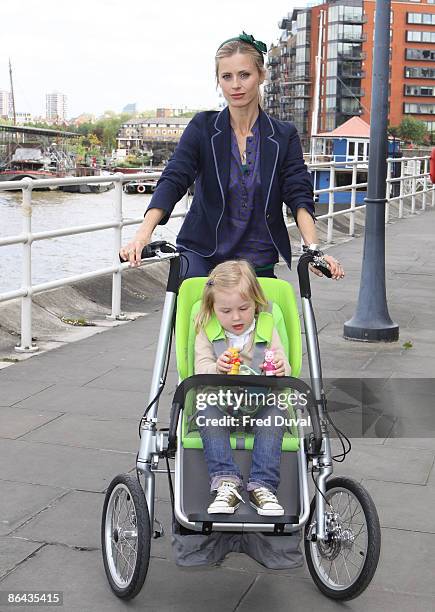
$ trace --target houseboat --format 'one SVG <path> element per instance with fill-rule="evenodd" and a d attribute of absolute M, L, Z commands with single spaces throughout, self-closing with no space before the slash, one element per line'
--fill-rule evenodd
<path fill-rule="evenodd" d="M 0 181 L 16 181 L 27 177 L 33 179 L 56 178 L 74 175 L 75 163 L 75 156 L 69 149 L 69 144 L 80 136 L 76 133 L 57 130 L 11 125 L 0 125 Z"/>

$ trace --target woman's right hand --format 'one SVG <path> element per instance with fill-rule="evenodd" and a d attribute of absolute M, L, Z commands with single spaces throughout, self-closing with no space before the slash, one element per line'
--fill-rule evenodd
<path fill-rule="evenodd" d="M 130 261 L 130 267 L 135 267 L 139 266 L 141 259 L 141 254 L 143 249 L 146 245 L 150 243 L 150 237 L 140 236 L 136 236 L 129 243 L 121 248 L 119 252 L 121 258 L 125 261 Z"/>
<path fill-rule="evenodd" d="M 217 373 L 224 374 L 228 374 L 232 367 L 230 363 L 231 355 L 232 354 L 228 351 L 224 351 L 219 357 L 217 361 L 216 366 Z"/>

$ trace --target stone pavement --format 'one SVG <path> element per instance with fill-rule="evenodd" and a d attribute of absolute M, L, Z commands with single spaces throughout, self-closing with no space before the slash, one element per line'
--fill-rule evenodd
<path fill-rule="evenodd" d="M 390 315 L 401 326 L 399 343 L 381 345 L 347 342 L 342 337 L 343 323 L 353 314 L 356 302 L 363 240 L 359 238 L 331 248 L 346 268 L 347 278 L 340 283 L 314 278 L 313 299 L 317 318 L 325 379 L 381 378 L 384 386 L 405 412 L 400 424 L 380 415 L 375 437 L 353 438 L 352 451 L 343 464 L 334 464 L 334 472 L 352 476 L 366 485 L 378 509 L 382 530 L 381 560 L 371 586 L 356 600 L 342 604 L 327 599 L 318 591 L 305 567 L 294 571 L 268 571 L 243 554 L 231 554 L 219 568 L 179 569 L 172 560 L 169 533 L 170 512 L 168 488 L 165 475 L 157 475 L 156 515 L 166 526 L 166 537 L 153 541 L 149 574 L 141 593 L 128 604 L 117 599 L 109 589 L 103 569 L 100 546 L 100 521 L 105 488 L 116 474 L 133 470 L 138 443 L 137 424 L 147 399 L 160 316 L 160 301 L 149 301 L 148 314 L 135 321 L 0 370 L 0 590 L 63 590 L 65 611 L 119 611 L 124 610 L 238 612 L 303 610 L 398 611 L 426 611 L 435 609 L 434 563 L 435 559 L 435 494 L 433 394 L 426 379 L 434 379 L 434 339 L 435 210 L 428 211 L 387 226 L 387 287 Z M 161 406 L 161 425 L 167 423 L 170 399 L 177 380 L 173 358 Z M 337 422 L 354 427 L 352 412 L 337 414 Z M 290 273 L 281 267 L 280 276 L 295 281 L 295 270 Z M 419 415 L 417 427 L 410 417 Z"/>

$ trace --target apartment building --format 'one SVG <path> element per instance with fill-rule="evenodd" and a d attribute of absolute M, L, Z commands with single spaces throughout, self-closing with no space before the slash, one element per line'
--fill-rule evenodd
<path fill-rule="evenodd" d="M 66 121 L 67 113 L 67 97 L 65 94 L 58 92 L 54 92 L 46 94 L 46 117 L 47 121 L 57 123 L 61 123 Z"/>
<path fill-rule="evenodd" d="M 142 119 L 132 119 L 122 124 L 117 136 L 117 148 L 131 150 L 145 149 L 154 143 L 165 142 L 176 144 L 179 140 L 190 119 L 177 117 L 166 118 L 160 117 L 153 117 Z"/>
<path fill-rule="evenodd" d="M 376 0 L 327 0 L 314 6 L 295 9 L 279 23 L 281 34 L 277 44 L 272 46 L 268 55 L 269 81 L 265 88 L 265 110 L 281 119 L 294 121 L 301 137 L 305 149 L 309 148 L 316 75 L 316 56 L 321 56 L 319 93 L 318 131 L 331 131 L 353 116 L 358 116 L 370 123 L 375 11 Z M 412 116 L 424 122 L 435 139 L 435 0 L 391 0 L 390 93 L 389 123 L 397 126 L 404 117 Z M 321 45 L 319 53 L 319 34 L 321 29 Z"/>
<path fill-rule="evenodd" d="M 10 117 L 12 113 L 12 101 L 10 92 L 4 90 L 0 90 L 0 118 L 4 118 L 6 119 Z"/>

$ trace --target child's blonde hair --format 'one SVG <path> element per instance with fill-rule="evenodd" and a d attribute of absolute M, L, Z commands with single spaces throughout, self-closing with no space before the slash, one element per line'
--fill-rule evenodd
<path fill-rule="evenodd" d="M 254 271 L 250 264 L 244 260 L 230 260 L 218 265 L 210 272 L 209 277 L 204 289 L 200 310 L 197 316 L 195 324 L 197 333 L 206 326 L 214 312 L 215 291 L 220 290 L 237 289 L 244 298 L 255 301 L 255 313 L 256 315 L 267 307 L 267 301 L 262 290 Z"/>

